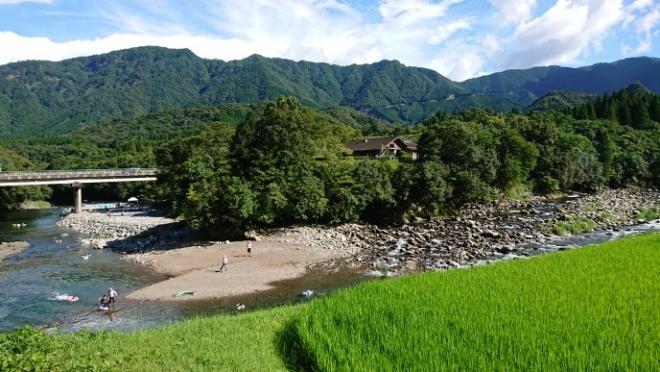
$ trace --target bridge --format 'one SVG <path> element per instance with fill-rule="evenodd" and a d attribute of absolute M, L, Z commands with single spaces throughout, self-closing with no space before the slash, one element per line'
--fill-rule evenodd
<path fill-rule="evenodd" d="M 106 183 L 127 182 L 143 182 L 156 181 L 158 172 L 156 169 L 133 168 L 126 169 L 106 169 L 84 170 L 60 170 L 38 171 L 12 172 L 0 172 L 0 187 L 32 186 L 39 185 L 72 185 L 74 188 L 74 212 L 79 213 L 82 209 L 82 184 Z"/>

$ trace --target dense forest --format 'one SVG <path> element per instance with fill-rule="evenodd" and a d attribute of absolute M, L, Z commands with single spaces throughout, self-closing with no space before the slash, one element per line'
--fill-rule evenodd
<path fill-rule="evenodd" d="M 322 109 L 337 106 L 350 107 L 384 120 L 410 124 L 425 120 L 438 111 L 459 112 L 471 108 L 488 108 L 502 112 L 524 108 L 550 91 L 566 90 L 600 94 L 624 87 L 632 81 L 639 81 L 656 93 L 660 93 L 660 81 L 656 72 L 660 69 L 660 59 L 641 57 L 581 68 L 569 68 L 554 66 L 501 72 L 460 83 L 452 81 L 432 70 L 406 66 L 396 61 L 382 61 L 374 64 L 344 66 L 252 56 L 242 60 L 226 62 L 199 58 L 190 51 L 151 47 L 141 47 L 88 57 L 77 58 L 60 62 L 28 61 L 0 66 L 0 138 L 27 138 L 66 133 L 91 123 L 122 117 L 127 118 L 165 109 L 221 105 L 227 103 L 256 103 L 284 96 L 293 96 L 306 106 Z"/>
<path fill-rule="evenodd" d="M 215 107 L 201 107 L 182 109 L 169 109 L 135 117 L 113 119 L 87 125 L 66 134 L 26 139 L 7 139 L 0 141 L 0 169 L 5 171 L 22 170 L 99 169 L 108 168 L 156 167 L 154 149 L 169 141 L 191 137 L 200 133 L 204 128 L 222 123 L 230 127 L 235 127 L 251 113 L 260 115 L 266 103 L 253 104 L 226 104 Z M 316 112 L 330 123 L 350 125 L 363 135 L 379 135 L 405 133 L 406 127 L 385 122 L 346 107 L 332 107 Z M 67 186 L 1 189 L 0 209 L 12 208 L 27 200 L 52 199 L 56 203 L 67 204 L 71 202 L 71 189 Z M 85 198 L 101 200 L 114 200 L 136 195 L 146 197 L 149 185 L 137 184 L 98 184 L 86 186 Z"/>
<path fill-rule="evenodd" d="M 22 187 L 18 188 L 0 188 L 0 211 L 16 207 L 22 202 L 30 200 L 45 200 L 51 198 L 51 189 L 47 187 Z M 0 171 L 15 170 L 26 170 L 31 168 L 31 164 L 27 159 L 10 149 L 0 146 Z"/>
<path fill-rule="evenodd" d="M 531 105 L 526 108 L 527 111 L 562 111 L 582 105 L 592 101 L 600 95 L 594 94 L 577 92 L 557 91 L 553 91 L 534 101 Z"/>
<path fill-rule="evenodd" d="M 440 113 L 414 127 L 419 135 L 419 161 L 401 159 L 383 160 L 355 158 L 347 155 L 341 142 L 360 134 L 356 128 L 330 122 L 291 97 L 267 104 L 262 115 L 250 115 L 235 128 L 227 125 L 210 126 L 197 136 L 168 143 L 156 151 L 156 161 L 163 174 L 159 198 L 167 203 L 175 214 L 184 216 L 189 223 L 213 231 L 304 223 L 334 223 L 359 220 L 382 223 L 400 222 L 415 217 L 425 217 L 446 214 L 467 203 L 488 201 L 503 195 L 519 196 L 531 192 L 548 193 L 577 190 L 593 191 L 605 186 L 620 187 L 632 185 L 660 187 L 660 125 L 653 121 L 646 125 L 628 125 L 610 120 L 579 120 L 563 113 L 501 114 L 486 110 L 471 110 L 455 115 Z"/>
<path fill-rule="evenodd" d="M 467 203 L 487 201 L 504 195 L 521 196 L 532 192 L 547 193 L 629 186 L 660 187 L 660 126 L 657 114 L 658 97 L 636 84 L 623 90 L 604 95 L 566 112 L 497 113 L 487 109 L 474 109 L 455 114 L 437 113 L 429 119 L 412 126 L 392 125 L 343 106 L 322 110 L 307 107 L 292 97 L 256 104 L 232 104 L 205 108 L 173 109 L 127 119 L 114 119 L 82 127 L 69 134 L 28 140 L 6 140 L 0 148 L 0 161 L 5 169 L 54 169 L 156 166 L 163 172 L 158 185 L 99 185 L 85 191 L 92 198 L 114 198 L 137 194 L 164 205 L 175 215 L 183 215 L 191 225 L 213 231 L 237 231 L 252 227 L 285 225 L 293 223 L 335 223 L 358 220 L 382 223 L 394 223 L 413 218 L 447 214 Z M 343 145 L 346 140 L 377 135 L 404 135 L 419 142 L 419 160 L 399 159 L 381 160 L 351 157 Z M 49 188 L 23 191 L 17 188 L 3 190 L 2 205 L 9 206 L 34 197 L 48 197 Z M 53 188 L 53 199 L 70 200 L 66 187 Z"/>
<path fill-rule="evenodd" d="M 602 119 L 615 121 L 623 125 L 644 129 L 648 129 L 653 128 L 653 123 L 660 123 L 660 96 L 653 94 L 639 83 L 635 83 L 625 89 L 598 97 L 598 98 L 577 106 L 565 111 L 578 119 Z"/>

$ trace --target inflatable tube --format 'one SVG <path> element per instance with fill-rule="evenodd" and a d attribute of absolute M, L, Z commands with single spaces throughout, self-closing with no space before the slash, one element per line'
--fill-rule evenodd
<path fill-rule="evenodd" d="M 62 294 L 57 294 L 54 299 L 60 301 L 65 301 L 70 303 L 79 301 L 79 297 L 74 295 Z"/>

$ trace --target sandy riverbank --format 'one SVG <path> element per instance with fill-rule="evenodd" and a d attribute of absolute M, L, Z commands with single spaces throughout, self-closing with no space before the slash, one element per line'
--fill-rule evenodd
<path fill-rule="evenodd" d="M 154 301 L 167 300 L 206 299 L 249 294 L 274 288 L 271 283 L 302 276 L 309 266 L 352 255 L 357 248 L 333 249 L 305 244 L 304 239 L 289 232 L 285 235 L 273 235 L 254 242 L 252 256 L 247 255 L 247 241 L 239 241 L 227 243 L 221 242 L 210 243 L 204 246 L 193 246 L 167 251 L 158 251 L 127 255 L 125 259 L 145 265 L 159 272 L 172 276 L 171 279 L 143 288 L 127 295 L 129 299 Z M 230 259 L 228 269 L 223 272 L 217 272 L 224 254 Z M 195 291 L 194 295 L 172 296 L 180 291 Z"/>
<path fill-rule="evenodd" d="M 128 298 L 145 301 L 168 300 L 206 299 L 249 294 L 274 288 L 272 283 L 302 276 L 310 266 L 354 256 L 363 249 L 360 241 L 349 232 L 351 225 L 347 225 L 343 228 L 299 227 L 272 230 L 253 242 L 253 257 L 247 256 L 247 241 L 188 243 L 175 237 L 176 221 L 165 217 L 157 212 L 140 212 L 108 213 L 93 211 L 86 211 L 79 214 L 72 214 L 60 220 L 57 225 L 91 235 L 91 238 L 82 239 L 81 243 L 100 248 L 106 247 L 126 254 L 123 259 L 136 262 L 173 278 L 127 294 Z M 217 272 L 224 255 L 228 255 L 229 267 L 224 273 Z M 194 291 L 195 295 L 171 296 L 181 291 Z M 157 244 L 149 239 L 157 234 L 160 238 Z"/>
<path fill-rule="evenodd" d="M 8 242 L 4 243 L 0 243 L 0 262 L 9 256 L 17 254 L 27 249 L 30 245 L 26 242 Z"/>

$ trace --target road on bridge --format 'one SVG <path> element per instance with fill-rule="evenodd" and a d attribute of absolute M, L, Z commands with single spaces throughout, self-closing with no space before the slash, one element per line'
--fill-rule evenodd
<path fill-rule="evenodd" d="M 0 187 L 34 186 L 37 185 L 63 185 L 68 184 L 73 186 L 75 190 L 74 197 L 74 209 L 75 213 L 79 213 L 82 209 L 82 184 L 105 183 L 128 182 L 149 182 L 157 180 L 158 170 L 154 169 L 134 168 L 128 168 L 126 169 L 103 169 L 81 170 L 60 170 L 13 172 L 0 172 Z"/>

